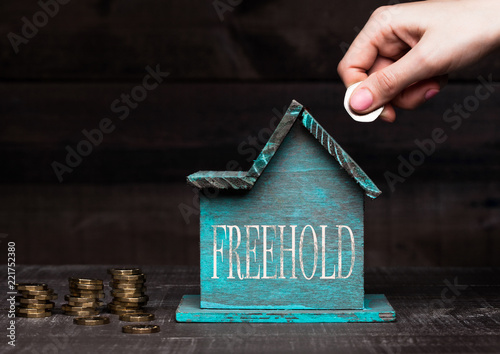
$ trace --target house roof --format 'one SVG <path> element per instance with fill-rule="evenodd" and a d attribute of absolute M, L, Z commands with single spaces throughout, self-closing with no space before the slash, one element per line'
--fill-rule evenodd
<path fill-rule="evenodd" d="M 289 107 L 287 111 L 252 166 L 248 171 L 200 171 L 190 175 L 187 178 L 188 183 L 198 188 L 235 189 L 250 190 L 263 172 L 298 118 L 300 117 L 302 124 L 341 166 L 360 186 L 365 192 L 368 197 L 375 198 L 382 193 L 380 190 L 359 166 L 323 128 L 301 104 L 294 100 Z"/>

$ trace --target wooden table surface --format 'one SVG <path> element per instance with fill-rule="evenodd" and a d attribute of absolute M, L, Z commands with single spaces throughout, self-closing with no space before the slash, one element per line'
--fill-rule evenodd
<path fill-rule="evenodd" d="M 111 324 L 97 327 L 88 327 L 73 325 L 71 317 L 62 314 L 60 306 L 64 301 L 64 294 L 68 294 L 67 281 L 68 276 L 91 277 L 110 280 L 105 270 L 111 266 L 17 266 L 16 282 L 47 282 L 59 295 L 54 316 L 43 319 L 16 318 L 16 353 L 133 353 L 141 352 L 156 353 L 273 353 L 277 352 L 376 353 L 500 353 L 500 268 L 386 268 L 366 269 L 366 293 L 385 293 L 397 313 L 397 321 L 392 323 L 314 324 L 201 324 L 175 323 L 175 311 L 183 294 L 199 294 L 199 271 L 195 268 L 163 266 L 148 266 L 142 268 L 148 277 L 149 310 L 155 314 L 157 319 L 153 322 L 160 325 L 161 333 L 148 335 L 133 335 L 121 333 L 121 328 L 125 323 L 119 321 L 117 316 L 111 314 Z M 4 299 L 1 303 L 2 342 L 0 352 L 8 352 L 6 332 L 8 302 L 4 291 Z M 3 275 L 1 288 L 6 289 L 7 277 Z"/>

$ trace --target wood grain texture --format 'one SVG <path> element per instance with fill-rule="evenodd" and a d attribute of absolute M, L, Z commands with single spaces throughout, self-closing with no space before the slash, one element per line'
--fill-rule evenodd
<path fill-rule="evenodd" d="M 229 171 L 218 172 L 210 171 L 200 171 L 187 177 L 188 184 L 198 188 L 215 188 L 216 190 L 231 189 L 243 189 L 247 190 L 251 189 L 266 167 L 271 160 L 290 130 L 293 125 L 303 110 L 303 106 L 293 100 L 286 112 L 257 158 L 253 163 L 251 168 L 247 172 Z"/>
<path fill-rule="evenodd" d="M 398 112 L 398 120 L 392 125 L 376 122 L 369 124 L 356 123 L 346 116 L 339 99 L 345 91 L 343 85 L 326 83 L 210 84 L 165 84 L 156 90 L 124 121 L 118 120 L 116 131 L 106 136 L 102 143 L 60 186 L 50 165 L 53 160 L 64 160 L 66 145 L 75 146 L 82 138 L 81 129 L 93 129 L 103 117 L 111 117 L 110 103 L 138 83 L 134 81 L 114 84 L 22 83 L 0 85 L 2 124 L 0 128 L 1 195 L 0 232 L 7 233 L 22 243 L 21 260 L 29 264 L 104 263 L 110 259 L 158 264 L 198 264 L 198 216 L 194 213 L 188 226 L 178 208 L 180 203 L 196 207 L 194 192 L 184 184 L 184 176 L 198 169 L 226 169 L 230 163 L 247 170 L 272 131 L 276 108 L 281 115 L 293 96 L 314 109 L 314 115 L 321 118 L 321 123 L 363 168 L 384 193 L 373 203 L 367 202 L 366 262 L 370 265 L 457 265 L 467 266 L 500 265 L 500 259 L 496 254 L 500 229 L 499 187 L 500 173 L 500 127 L 498 120 L 500 89 L 495 90 L 455 131 L 443 119 L 444 112 L 473 94 L 477 84 L 449 85 L 439 95 L 415 111 Z M 443 128 L 450 137 L 391 194 L 383 175 L 385 171 L 398 171 L 399 155 L 406 158 L 416 146 L 414 139 L 427 139 L 436 127 Z M 250 138 L 256 138 L 256 147 L 250 143 Z M 80 241 L 77 254 L 73 246 Z M 164 247 L 153 247 L 166 242 Z"/>
<path fill-rule="evenodd" d="M 249 170 L 248 174 L 257 178 L 261 176 L 265 169 L 280 147 L 298 118 L 300 119 L 303 111 L 303 106 L 294 100 L 289 107 L 281 120 L 262 150 L 250 169 Z"/>
<path fill-rule="evenodd" d="M 19 45 L 19 53 L 15 53 L 6 35 L 11 32 L 21 34 L 23 16 L 30 19 L 41 9 L 36 1 L 18 0 L 4 0 L 1 5 L 1 29 L 0 44 L 2 48 L 0 80 L 106 80 L 141 79 L 145 65 L 160 64 L 163 69 L 172 71 L 172 78 L 180 80 L 338 80 L 336 67 L 346 47 L 355 37 L 375 9 L 388 3 L 384 0 L 359 0 L 346 2 L 318 0 L 305 6 L 302 1 L 278 0 L 259 2 L 245 1 L 225 13 L 222 22 L 213 6 L 214 0 L 124 1 L 71 2 L 59 8 L 59 12 L 28 43 Z M 463 80 L 474 80 L 479 73 L 494 72 L 497 78 L 500 72 L 500 61 L 498 53 L 494 53 L 476 65 L 454 74 L 452 78 Z"/>
<path fill-rule="evenodd" d="M 364 190 L 367 196 L 375 198 L 382 193 L 379 189 L 360 167 L 342 148 L 300 103 L 294 100 L 292 102 L 263 148 L 258 157 L 254 160 L 252 165 L 246 174 L 242 172 L 234 171 L 225 171 L 221 172 L 213 171 L 200 171 L 187 177 L 187 183 L 198 188 L 214 188 L 218 190 L 227 189 L 243 189 L 248 190 L 252 188 L 254 184 L 263 172 L 290 131 L 291 128 L 298 118 L 303 125 L 326 150 L 342 167 Z"/>
<path fill-rule="evenodd" d="M 373 353 L 377 354 L 398 353 L 495 353 L 500 351 L 499 323 L 500 309 L 500 268 L 431 268 L 427 267 L 409 268 L 367 268 L 366 273 L 366 290 L 371 293 L 384 293 L 399 315 L 395 323 L 383 323 L 251 324 L 188 324 L 175 322 L 175 311 L 183 295 L 197 293 L 199 289 L 199 275 L 197 267 L 142 266 L 148 277 L 148 292 L 150 299 L 147 309 L 155 314 L 161 329 L 160 333 L 147 336 L 132 336 L 123 334 L 117 316 L 111 315 L 111 325 L 91 328 L 76 326 L 71 323 L 72 319 L 59 312 L 52 317 L 40 320 L 17 319 L 17 353 L 69 352 L 77 354 L 104 351 L 113 354 L 144 351 L 152 353 L 274 353 L 278 352 L 299 353 Z M 66 293 L 68 276 L 84 276 L 107 279 L 106 269 L 121 264 L 111 264 L 107 266 L 70 265 L 58 266 L 18 266 L 17 271 L 17 281 L 46 282 L 60 294 Z M 7 304 L 3 296 L 0 307 L 0 320 L 6 324 Z M 447 288 L 456 282 L 459 286 L 457 295 Z M 60 295 L 56 303 L 57 309 L 64 302 Z M 2 272 L 0 282 L 6 284 L 6 273 Z M 447 300 L 443 301 L 443 291 Z"/>
<path fill-rule="evenodd" d="M 499 245 L 500 127 L 498 123 L 500 56 L 494 52 L 476 65 L 452 74 L 450 83 L 440 94 L 415 111 L 398 112 L 396 124 L 357 124 L 346 116 L 340 102 L 345 91 L 337 76 L 336 65 L 343 53 L 338 44 L 351 42 L 376 6 L 387 5 L 387 1 L 356 0 L 342 3 L 323 0 L 305 3 L 291 0 L 244 1 L 220 21 L 211 0 L 119 1 L 70 2 L 15 55 L 7 38 L 9 31 L 20 32 L 23 17 L 31 18 L 40 8 L 38 1 L 6 0 L 0 2 L 0 81 L 0 167 L 1 196 L 0 233 L 9 233 L 23 244 L 22 262 L 34 264 L 84 262 L 99 263 L 126 258 L 148 263 L 198 264 L 197 221 L 187 226 L 178 209 L 179 202 L 193 205 L 194 192 L 182 184 L 186 175 L 198 170 L 248 169 L 269 136 L 261 127 L 270 127 L 274 117 L 293 97 L 312 109 L 323 125 L 362 167 L 383 192 L 375 204 L 367 203 L 367 265 L 500 265 L 500 259 L 495 252 Z M 59 185 L 50 164 L 65 159 L 65 146 L 75 146 L 82 138 L 81 129 L 93 129 L 103 117 L 115 118 L 109 104 L 142 82 L 146 65 L 156 65 L 172 74 L 123 121 L 118 120 L 116 130 Z M 385 171 L 398 171 L 399 155 L 406 157 L 416 148 L 414 139 L 426 139 L 437 126 L 444 129 L 449 138 L 392 194 L 383 176 Z M 478 75 L 491 75 L 497 82 L 490 98 L 482 102 L 456 130 L 443 120 L 445 112 L 475 93 Z M 130 193 L 131 189 L 141 190 L 147 184 L 148 191 Z M 128 247 L 137 244 L 139 235 L 143 243 L 140 247 Z M 103 202 L 106 210 L 96 212 Z M 152 245 L 167 243 L 161 249 Z"/>
<path fill-rule="evenodd" d="M 0 185 L 0 233 L 8 234 L 10 239 L 18 243 L 18 260 L 23 264 L 70 264 L 81 263 L 96 264 L 112 261 L 118 263 L 132 262 L 146 264 L 181 264 L 199 267 L 199 217 L 198 194 L 180 179 L 178 183 L 97 185 L 81 184 L 4 184 Z M 496 181 L 422 181 L 417 178 L 408 181 L 395 193 L 384 193 L 375 200 L 365 200 L 365 263 L 369 266 L 433 266 L 479 266 L 483 265 L 500 266 L 500 259 L 496 251 L 500 246 L 500 189 Z M 179 209 L 180 204 L 189 207 L 185 218 Z"/>
<path fill-rule="evenodd" d="M 302 123 L 309 131 L 328 152 L 332 156 L 333 156 L 342 167 L 364 190 L 368 197 L 375 198 L 382 193 L 379 189 L 360 167 L 340 146 L 313 117 L 307 110 L 303 112 Z"/>
<path fill-rule="evenodd" d="M 2 201 L 0 205 L 0 232 L 8 234 L 10 240 L 17 243 L 17 263 L 72 264 L 95 264 L 100 262 L 160 264 L 198 264 L 199 256 L 199 231 L 197 214 L 188 224 L 179 210 L 179 204 L 189 205 L 194 211 L 197 205 L 192 203 L 197 195 L 183 183 L 174 184 L 153 185 L 143 184 L 54 186 L 20 185 L 0 186 Z"/>
<path fill-rule="evenodd" d="M 379 322 L 391 322 L 396 320 L 396 316 L 395 312 L 388 302 L 385 296 L 381 294 L 367 294 L 364 298 L 364 305 L 363 309 L 355 310 L 268 310 L 261 309 L 249 310 L 236 309 L 232 310 L 224 309 L 204 309 L 200 308 L 200 295 L 185 295 L 182 299 L 176 312 L 176 318 L 177 322 L 200 323 L 300 323 L 340 323 Z"/>
<path fill-rule="evenodd" d="M 363 229 L 363 191 L 352 178 L 303 126 L 301 121 L 297 120 L 251 191 L 237 194 L 222 190 L 215 198 L 201 198 L 200 233 L 201 308 L 300 309 L 358 309 L 363 307 Z M 267 243 L 262 225 L 270 225 L 267 236 Z M 338 225 L 343 225 L 353 231 L 351 239 L 347 229 L 343 229 Z M 295 247 L 295 253 L 280 250 Z M 229 230 L 229 225 L 234 225 L 238 228 Z M 323 248 L 323 229 L 325 236 L 325 244 Z M 245 225 L 258 225 L 251 229 Z M 323 249 L 325 256 L 325 262 L 323 267 Z M 229 253 L 238 247 L 238 252 Z M 251 255 L 254 244 L 256 251 Z M 216 252 L 220 247 L 224 251 Z M 332 272 L 338 275 L 332 278 Z"/>
<path fill-rule="evenodd" d="M 248 172 L 236 171 L 199 171 L 187 177 L 188 184 L 200 189 L 209 188 L 213 188 L 217 190 L 230 189 L 239 190 L 237 189 L 248 190 L 252 188 L 256 181 L 255 177 L 248 176 Z"/>
<path fill-rule="evenodd" d="M 110 104 L 123 93 L 128 92 L 137 82 L 128 83 L 100 84 L 82 84 L 58 83 L 44 84 L 24 83 L 0 85 L 2 124 L 0 128 L 0 162 L 5 171 L 0 176 L 1 183 L 59 183 L 50 164 L 54 161 L 64 162 L 67 152 L 65 146 L 75 147 L 84 137 L 80 131 L 94 129 L 102 118 L 108 117 L 116 123 L 115 131 L 105 135 L 102 143 L 70 174 L 66 174 L 64 183 L 163 183 L 168 180 L 183 181 L 186 175 L 198 170 L 247 170 L 258 155 L 293 97 L 312 109 L 321 124 L 364 170 L 383 192 L 389 191 L 383 175 L 385 171 L 397 172 L 400 155 L 405 158 L 416 148 L 415 139 L 429 139 L 434 128 L 442 128 L 449 137 L 447 141 L 436 146 L 436 151 L 420 165 L 410 179 L 459 181 L 500 180 L 500 174 L 500 129 L 497 123 L 500 98 L 500 87 L 486 100 L 482 101 L 477 109 L 454 130 L 443 118 L 444 113 L 474 93 L 476 85 L 449 85 L 440 94 L 417 110 L 398 112 L 398 120 L 392 125 L 377 121 L 371 124 L 356 123 L 347 116 L 341 103 L 345 88 L 342 84 L 317 83 L 219 84 L 174 84 L 167 81 L 150 94 L 123 122 L 110 109 Z"/>

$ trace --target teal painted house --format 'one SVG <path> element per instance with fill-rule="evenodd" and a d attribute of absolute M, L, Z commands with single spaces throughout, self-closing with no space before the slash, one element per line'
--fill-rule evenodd
<path fill-rule="evenodd" d="M 248 320 L 278 322 L 286 318 L 297 318 L 296 313 L 334 314 L 338 320 L 323 318 L 324 322 L 346 321 L 336 309 L 353 314 L 353 320 L 360 320 L 360 313 L 368 311 L 386 299 L 365 297 L 364 288 L 364 197 L 376 198 L 381 192 L 362 170 L 300 103 L 293 102 L 249 171 L 201 171 L 188 176 L 188 183 L 200 189 L 209 188 L 217 191 L 214 197 L 200 199 L 200 297 L 185 298 L 178 309 L 177 317 L 179 321 L 223 322 Z M 367 320 L 371 321 L 394 320 L 391 305 L 381 318 L 379 312 Z M 262 311 L 285 312 L 274 320 L 262 315 Z M 207 317 L 199 313 L 212 314 Z"/>

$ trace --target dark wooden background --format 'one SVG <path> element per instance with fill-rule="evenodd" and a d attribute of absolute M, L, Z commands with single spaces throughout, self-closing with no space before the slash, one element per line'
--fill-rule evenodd
<path fill-rule="evenodd" d="M 196 208 L 196 195 L 185 183 L 185 176 L 200 169 L 225 169 L 228 162 L 235 159 L 242 168 L 250 167 L 251 139 L 264 143 L 266 126 L 294 99 L 306 105 L 317 119 L 359 163 L 385 193 L 377 199 L 366 203 L 366 265 L 471 266 L 500 266 L 500 84 L 455 131 L 442 119 L 447 110 L 475 95 L 479 75 L 500 79 L 500 60 L 498 51 L 472 67 L 453 74 L 449 86 L 418 110 L 399 113 L 395 124 L 359 124 L 348 118 L 342 107 L 344 89 L 335 70 L 346 43 L 350 43 L 375 8 L 388 2 L 360 0 L 348 1 L 244 0 L 220 20 L 211 0 L 75 0 L 60 6 L 59 12 L 15 53 L 7 37 L 10 31 L 20 35 L 23 17 L 30 19 L 41 9 L 35 0 L 2 0 L 0 6 L 0 233 L 17 244 L 17 262 L 25 264 L 198 264 L 198 217 L 194 214 L 185 219 L 178 206 Z M 66 145 L 74 148 L 83 137 L 81 130 L 95 128 L 104 117 L 111 118 L 117 128 L 59 184 L 51 167 L 53 161 L 64 162 Z M 413 140 L 430 138 L 434 128 L 442 128 L 449 138 L 392 193 L 385 180 L 385 171 L 397 172 L 399 155 L 406 157 L 416 148 Z M 110 103 L 142 82 L 147 64 L 171 73 L 123 122 L 111 110 Z"/>

